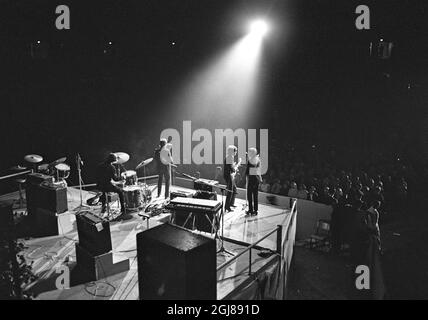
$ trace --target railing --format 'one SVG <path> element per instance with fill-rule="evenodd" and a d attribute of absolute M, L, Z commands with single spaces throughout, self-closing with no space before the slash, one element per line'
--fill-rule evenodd
<path fill-rule="evenodd" d="M 282 249 L 282 234 L 283 229 L 282 225 L 278 225 L 278 226 L 260 239 L 256 242 L 247 247 L 247 248 L 231 259 L 227 261 L 222 264 L 217 268 L 217 272 L 218 272 L 235 261 L 240 257 L 249 251 L 249 260 L 248 275 L 250 276 L 252 273 L 252 249 L 264 240 L 273 234 L 277 232 L 277 238 L 276 253 L 282 257 L 283 254 Z M 296 209 L 296 205 L 297 201 L 294 200 L 291 210 L 292 217 L 291 215 L 290 222 L 294 222 L 293 221 Z M 289 240 L 289 232 L 291 223 L 290 223 L 287 229 L 287 234 L 286 239 Z"/>

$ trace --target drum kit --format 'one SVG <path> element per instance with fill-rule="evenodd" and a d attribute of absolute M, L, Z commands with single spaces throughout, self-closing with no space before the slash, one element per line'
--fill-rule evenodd
<path fill-rule="evenodd" d="M 63 185 L 67 186 L 66 180 L 70 175 L 71 170 L 69 165 L 65 164 L 67 157 L 63 157 L 54 161 L 53 162 L 39 165 L 43 160 L 43 157 L 39 155 L 35 154 L 29 154 L 24 157 L 24 159 L 28 164 L 29 168 L 43 174 L 49 175 L 54 177 L 54 184 Z M 18 170 L 22 170 L 28 169 L 25 167 L 17 166 L 13 168 Z"/>
<path fill-rule="evenodd" d="M 121 173 L 122 180 L 121 185 L 124 193 L 124 197 L 125 205 L 127 210 L 139 210 L 147 206 L 151 202 L 152 198 L 152 192 L 146 183 L 140 183 L 138 180 L 138 176 L 136 171 L 132 170 L 127 170 Z M 124 164 L 129 161 L 130 157 L 129 155 L 123 152 L 116 152 L 117 161 L 113 164 L 123 167 Z M 147 164 L 151 163 L 153 159 L 149 159 L 144 161 L 137 166 L 136 170 L 147 165 Z"/>

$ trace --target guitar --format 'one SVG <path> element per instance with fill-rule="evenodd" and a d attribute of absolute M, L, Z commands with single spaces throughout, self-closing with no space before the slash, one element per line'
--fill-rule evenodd
<path fill-rule="evenodd" d="M 232 180 L 234 180 L 236 175 L 239 171 L 239 167 L 240 167 L 242 163 L 242 159 L 240 157 L 238 163 L 234 163 L 232 166 L 233 172 L 231 174 Z"/>

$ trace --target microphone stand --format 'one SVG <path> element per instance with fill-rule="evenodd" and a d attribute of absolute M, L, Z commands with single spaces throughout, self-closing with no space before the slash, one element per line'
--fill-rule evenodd
<path fill-rule="evenodd" d="M 218 231 L 217 229 L 216 235 L 216 239 L 219 238 L 220 238 L 221 241 L 221 245 L 220 249 L 216 252 L 217 254 L 222 253 L 228 254 L 234 256 L 234 254 L 226 250 L 224 246 L 224 192 L 225 190 L 229 192 L 231 192 L 231 191 L 227 189 L 222 187 L 217 187 L 221 190 L 222 196 L 221 217 L 221 222 L 222 228 L 221 233 L 221 237 L 218 236 Z"/>
<path fill-rule="evenodd" d="M 80 197 L 80 204 L 76 209 L 75 207 L 74 211 L 78 210 L 79 213 L 82 209 L 89 209 L 90 207 L 86 205 L 83 204 L 82 184 L 81 169 L 81 159 L 80 154 L 77 154 L 76 158 L 78 174 L 79 183 Z"/>

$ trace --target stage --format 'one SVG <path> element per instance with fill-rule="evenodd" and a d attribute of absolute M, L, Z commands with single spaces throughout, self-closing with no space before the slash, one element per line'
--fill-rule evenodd
<path fill-rule="evenodd" d="M 288 270 L 291 262 L 295 235 L 297 212 L 292 213 L 290 209 L 260 203 L 258 216 L 245 216 L 245 199 L 236 199 L 236 210 L 224 214 L 224 248 L 232 254 L 217 253 L 217 299 L 285 299 Z M 145 220 L 136 212 L 129 213 L 124 219 L 110 222 L 110 227 L 114 259 L 118 260 L 129 259 L 130 269 L 125 272 L 106 277 L 95 282 L 79 283 L 79 279 L 71 277 L 70 288 L 58 290 L 56 286 L 57 279 L 66 265 L 72 276 L 76 263 L 75 242 L 78 242 L 75 214 L 79 212 L 80 194 L 78 189 L 70 187 L 67 189 L 68 211 L 58 216 L 58 225 L 59 235 L 48 237 L 27 239 L 23 240 L 27 248 L 24 253 L 28 263 L 33 263 L 33 271 L 38 279 L 28 287 L 40 300 L 80 300 L 99 299 L 122 300 L 137 300 L 139 296 L 138 287 L 136 234 L 170 221 L 171 213 L 163 213 Z M 0 202 L 9 202 L 18 197 L 16 192 L 0 197 Z M 93 206 L 84 209 L 100 216 L 101 206 Z M 95 194 L 89 191 L 83 191 L 83 204 Z M 242 255 L 245 249 L 270 233 L 272 234 Z M 216 235 L 198 231 L 194 232 L 214 239 Z M 188 188 L 172 186 L 171 191 L 182 190 L 190 191 Z M 221 240 L 217 238 L 217 250 L 221 247 Z M 281 232 L 278 239 L 276 230 L 280 226 Z M 150 184 L 154 197 L 156 187 Z M 217 235 L 221 236 L 221 226 Z M 164 200 L 154 198 L 155 202 Z M 251 271 L 248 265 L 251 260 Z M 233 260 L 229 265 L 224 264 Z M 240 255 L 237 259 L 233 258 Z"/>

